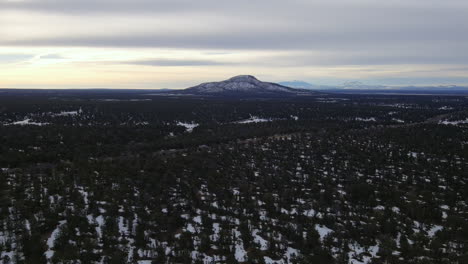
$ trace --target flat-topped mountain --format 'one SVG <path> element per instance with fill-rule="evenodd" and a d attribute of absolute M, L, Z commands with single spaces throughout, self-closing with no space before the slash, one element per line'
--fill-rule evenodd
<path fill-rule="evenodd" d="M 224 81 L 203 83 L 199 85 L 185 89 L 183 92 L 185 93 L 201 95 L 231 95 L 246 96 L 251 95 L 270 96 L 311 94 L 311 92 L 303 89 L 296 89 L 274 83 L 267 82 L 263 82 L 250 75 L 239 75 Z"/>

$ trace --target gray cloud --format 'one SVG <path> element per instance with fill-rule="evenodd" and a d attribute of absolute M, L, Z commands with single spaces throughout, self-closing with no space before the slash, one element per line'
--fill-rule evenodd
<path fill-rule="evenodd" d="M 5 9 L 27 10 L 64 13 L 109 13 L 116 12 L 120 13 L 139 12 L 164 13 L 171 12 L 181 12 L 198 10 L 207 11 L 220 10 L 224 12 L 253 12 L 261 15 L 266 11 L 270 12 L 275 11 L 282 13 L 295 13 L 312 12 L 312 9 L 308 10 L 301 9 L 296 7 L 322 9 L 325 7 L 331 7 L 337 9 L 343 8 L 349 10 L 350 7 L 361 8 L 371 7 L 376 8 L 432 8 L 437 9 L 449 7 L 452 8 L 467 7 L 468 5 L 465 0 L 452 0 L 448 1 L 430 0 L 392 0 L 386 1 L 364 0 L 292 0 L 288 1 L 248 0 L 227 1 L 211 0 L 196 1 L 188 0 L 134 0 L 130 1 L 124 0 L 82 0 L 78 1 L 74 0 L 24 0 L 20 1 L 0 0 L 0 8 Z"/>
<path fill-rule="evenodd" d="M 257 64 L 285 67 L 316 66 L 351 65 L 382 65 L 423 64 L 453 64 L 462 65 L 468 63 L 468 54 L 452 50 L 448 50 L 444 53 L 440 53 L 437 47 L 426 47 L 419 50 L 387 50 L 384 54 L 378 49 L 371 49 L 364 51 L 346 51 L 340 50 L 317 53 L 303 53 L 288 55 L 282 55 L 267 57 L 255 63 Z M 452 67 L 451 70 L 468 71 L 468 66 L 466 67 Z"/>
<path fill-rule="evenodd" d="M 417 0 L 410 0 L 405 4 L 399 1 L 391 1 L 397 5 L 391 7 L 384 4 L 376 5 L 374 1 L 332 1 L 329 5 L 319 1 L 292 1 L 285 4 L 281 1 L 270 1 L 267 6 L 264 1 L 243 1 L 234 5 L 223 1 L 189 1 L 185 0 L 165 1 L 92 1 L 47 0 L 41 1 L 9 2 L 5 5 L 18 10 L 33 10 L 41 14 L 76 12 L 66 20 L 51 20 L 51 33 L 45 32 L 41 35 L 21 35 L 0 39 L 0 45 L 115 47 L 152 47 L 226 49 L 326 50 L 363 50 L 380 47 L 383 54 L 387 48 L 399 48 L 403 51 L 411 48 L 417 51 L 420 46 L 437 47 L 442 54 L 457 45 L 457 50 L 464 50 L 468 43 L 468 23 L 467 19 L 468 7 L 457 1 L 447 1 L 446 5 L 439 2 L 433 6 Z M 57 24 L 66 24 L 71 21 L 74 26 L 63 32 L 54 33 Z M 5 25 L 3 31 L 18 22 L 0 21 Z M 33 32 L 37 31 L 33 24 L 27 24 Z M 108 15 L 115 12 L 123 12 L 116 16 Z M 147 17 L 144 21 L 138 20 L 142 17 Z M 95 14 L 99 11 L 105 14 Z"/>
<path fill-rule="evenodd" d="M 414 48 L 432 46 L 437 46 L 442 53 L 444 47 L 454 47 L 465 48 L 461 45 L 468 41 L 468 34 L 461 34 L 468 31 L 468 27 L 461 26 L 457 29 L 436 31 L 428 28 L 421 28 L 416 32 L 392 29 L 354 29 L 341 32 L 337 31 L 333 32 L 325 31 L 307 32 L 290 30 L 290 32 L 265 32 L 258 31 L 189 33 L 183 34 L 167 32 L 156 32 L 149 34 L 141 34 L 123 33 L 119 35 L 103 36 L 82 36 L 50 37 L 12 40 L 0 40 L 1 45 L 61 46 L 85 46 L 108 47 L 158 47 L 226 49 L 300 49 L 304 50 L 323 49 L 343 49 L 364 50 L 370 47 L 392 48 L 398 45 L 402 48 Z"/>
<path fill-rule="evenodd" d="M 141 65 L 150 66 L 205 66 L 222 65 L 226 65 L 231 63 L 225 63 L 209 60 L 185 60 L 163 59 L 150 59 L 149 60 L 145 60 L 125 61 L 120 63 L 127 64 Z"/>
<path fill-rule="evenodd" d="M 345 32 L 284 32 L 280 34 L 272 32 L 246 32 L 202 33 L 185 35 L 166 33 L 147 35 L 124 34 L 117 36 L 85 37 L 87 36 L 60 38 L 62 37 L 37 39 L 16 40 L 8 42 L 0 41 L 2 45 L 21 46 L 74 46 L 97 47 L 151 47 L 201 49 L 264 50 L 291 51 L 291 55 L 278 56 L 270 61 L 255 61 L 259 64 L 269 63 L 273 67 L 275 62 L 280 66 L 304 65 L 363 64 L 373 65 L 378 64 L 468 64 L 468 55 L 465 51 L 468 44 L 468 35 L 457 32 L 441 32 L 437 35 L 433 34 L 429 28 L 426 32 L 419 31 L 419 35 L 403 32 L 374 31 L 360 32 L 351 31 Z M 155 65 L 177 63 L 173 61 L 162 61 L 158 60 L 152 63 L 150 60 L 146 63 Z M 193 65 L 198 65 L 217 64 L 212 61 L 191 61 Z M 294 51 L 303 53 L 294 56 Z"/>

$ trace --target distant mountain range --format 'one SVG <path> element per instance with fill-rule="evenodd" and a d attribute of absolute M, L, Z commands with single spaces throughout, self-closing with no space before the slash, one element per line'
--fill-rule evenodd
<path fill-rule="evenodd" d="M 346 82 L 341 85 L 317 85 L 313 84 L 303 81 L 295 80 L 297 81 L 291 81 L 279 82 L 279 84 L 290 87 L 294 88 L 307 89 L 319 90 L 334 89 L 376 89 L 387 88 L 387 86 L 377 85 L 368 85 L 361 83 L 363 82 L 356 81 L 352 81 Z"/>
<path fill-rule="evenodd" d="M 359 81 L 352 81 L 346 82 L 340 85 L 316 85 L 303 81 L 286 81 L 284 82 L 279 82 L 279 84 L 290 87 L 295 88 L 314 90 L 319 90 L 329 92 L 356 93 L 404 93 L 408 94 L 412 93 L 421 94 L 426 93 L 449 94 L 468 94 L 468 86 L 452 85 L 437 85 L 432 86 L 428 85 L 424 86 L 399 86 L 377 85 L 373 85 L 365 84 Z"/>
<path fill-rule="evenodd" d="M 295 80 L 297 81 L 289 81 L 279 82 L 280 85 L 283 85 L 288 87 L 304 89 L 318 89 L 319 86 L 311 84 L 307 82 L 303 81 L 299 81 Z"/>

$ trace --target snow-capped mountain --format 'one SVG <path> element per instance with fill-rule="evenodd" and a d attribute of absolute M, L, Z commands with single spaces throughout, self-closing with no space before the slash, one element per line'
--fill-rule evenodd
<path fill-rule="evenodd" d="M 194 94 L 210 94 L 214 95 L 231 94 L 245 95 L 250 94 L 270 95 L 279 94 L 285 94 L 296 95 L 304 93 L 311 93 L 308 91 L 288 87 L 279 84 L 267 82 L 263 82 L 259 80 L 253 76 L 249 75 L 239 75 L 224 81 L 203 83 L 199 85 L 185 89 L 184 91 Z"/>

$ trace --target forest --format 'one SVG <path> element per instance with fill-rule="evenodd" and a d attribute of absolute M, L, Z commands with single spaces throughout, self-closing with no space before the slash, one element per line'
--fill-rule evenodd
<path fill-rule="evenodd" d="M 191 263 L 201 264 L 222 263 L 302 264 L 309 263 L 377 264 L 382 263 L 468 263 L 468 97 L 436 95 L 320 94 L 308 97 L 282 98 L 215 98 L 199 96 L 162 96 L 145 91 L 97 92 L 31 91 L 0 92 L 0 263 L 136 263 L 140 264 Z"/>

